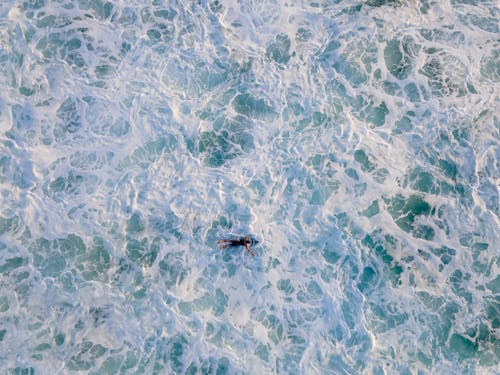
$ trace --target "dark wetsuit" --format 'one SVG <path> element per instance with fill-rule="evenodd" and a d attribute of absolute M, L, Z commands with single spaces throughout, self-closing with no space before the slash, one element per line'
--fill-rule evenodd
<path fill-rule="evenodd" d="M 218 245 L 219 247 L 224 249 L 230 247 L 244 246 L 247 250 L 252 256 L 256 256 L 255 255 L 251 250 L 249 246 L 255 242 L 250 237 L 246 236 L 247 237 L 242 237 L 238 239 L 230 240 L 225 239 L 221 240 L 218 240 Z"/>

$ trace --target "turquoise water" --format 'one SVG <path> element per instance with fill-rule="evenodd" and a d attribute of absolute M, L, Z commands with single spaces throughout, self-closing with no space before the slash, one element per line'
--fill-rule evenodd
<path fill-rule="evenodd" d="M 500 287 L 499 256 L 500 119 L 498 114 L 500 78 L 499 9 L 495 1 L 299 0 L 198 1 L 6 0 L 0 6 L 0 366 L 2 373 L 23 374 L 87 373 L 98 374 L 499 374 Z M 243 249 L 219 250 L 217 239 L 249 234 L 259 240 L 253 257 Z"/>

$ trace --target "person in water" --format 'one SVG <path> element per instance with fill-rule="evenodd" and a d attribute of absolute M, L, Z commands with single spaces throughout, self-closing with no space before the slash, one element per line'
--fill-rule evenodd
<path fill-rule="evenodd" d="M 217 241 L 218 245 L 221 249 L 225 249 L 229 247 L 233 247 L 244 246 L 249 253 L 253 256 L 255 256 L 250 247 L 250 245 L 252 245 L 258 243 L 258 241 L 254 240 L 247 236 L 236 239 L 231 239 L 233 240 L 226 239 L 222 239 Z"/>

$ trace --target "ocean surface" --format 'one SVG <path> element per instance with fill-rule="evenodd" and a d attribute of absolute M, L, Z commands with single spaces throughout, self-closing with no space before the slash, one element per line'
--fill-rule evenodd
<path fill-rule="evenodd" d="M 465 0 L 146 0 L 3 0 L 0 5 L 0 366 L 1 374 L 399 374 L 500 374 L 500 111 L 500 8 L 497 1 Z M 253 258 L 244 248 L 218 249 L 216 240 L 247 235 L 258 240 Z"/>

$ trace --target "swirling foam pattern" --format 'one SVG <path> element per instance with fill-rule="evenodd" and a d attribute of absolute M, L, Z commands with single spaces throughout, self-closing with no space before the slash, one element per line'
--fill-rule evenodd
<path fill-rule="evenodd" d="M 0 6 L 0 367 L 4 373 L 192 374 L 498 374 L 500 314 L 499 237 L 500 134 L 499 101 L 500 70 L 499 9 L 496 1 L 364 0 L 184 0 L 6 0 Z M 260 241 L 252 258 L 244 249 L 218 250 L 215 242 L 221 237 L 251 234 Z"/>

